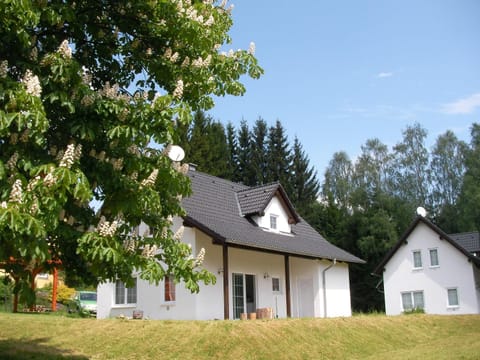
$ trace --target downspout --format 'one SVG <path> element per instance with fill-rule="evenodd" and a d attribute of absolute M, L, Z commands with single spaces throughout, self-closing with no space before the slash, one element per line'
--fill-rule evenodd
<path fill-rule="evenodd" d="M 323 291 L 324 309 L 324 318 L 328 317 L 327 316 L 327 300 L 326 281 L 326 272 L 336 264 L 336 258 L 334 258 L 333 261 L 333 263 L 326 267 L 322 272 Z"/>

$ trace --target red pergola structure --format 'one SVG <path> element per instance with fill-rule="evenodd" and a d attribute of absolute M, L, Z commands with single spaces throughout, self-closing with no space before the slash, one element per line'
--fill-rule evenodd
<path fill-rule="evenodd" d="M 52 301 L 52 306 L 51 310 L 56 312 L 57 306 L 58 277 L 58 267 L 61 267 L 62 263 L 60 259 L 55 260 L 49 260 L 46 262 L 50 265 L 54 264 L 53 265 L 53 270 Z M 44 265 L 41 265 L 29 270 L 31 274 L 31 289 L 35 290 L 36 285 L 35 282 L 36 276 L 41 273 L 44 269 Z M 0 268 L 7 268 L 6 264 L 12 265 L 16 265 L 21 266 L 25 269 L 27 268 L 27 264 L 22 260 L 16 259 L 11 256 L 7 262 L 0 263 Z M 14 313 L 18 312 L 18 294 L 14 294 L 13 309 Z M 16 284 L 20 279 L 12 273 L 7 274 L 12 277 Z M 32 311 L 36 310 L 34 304 L 30 309 Z"/>

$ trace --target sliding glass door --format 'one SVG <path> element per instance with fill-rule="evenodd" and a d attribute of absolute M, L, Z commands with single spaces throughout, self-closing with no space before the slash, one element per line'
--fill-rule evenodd
<path fill-rule="evenodd" d="M 243 313 L 250 313 L 256 311 L 256 282 L 255 275 L 246 274 L 238 273 L 233 273 L 232 276 L 233 310 L 233 315 L 234 319 L 240 319 L 240 315 Z"/>

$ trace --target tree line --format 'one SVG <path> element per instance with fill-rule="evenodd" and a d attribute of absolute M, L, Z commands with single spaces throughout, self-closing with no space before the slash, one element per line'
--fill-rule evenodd
<path fill-rule="evenodd" d="M 353 161 L 345 151 L 335 152 L 320 182 L 298 138 L 290 145 L 286 132 L 279 120 L 271 127 L 260 117 L 250 129 L 246 121 L 242 121 L 237 130 L 230 122 L 226 126 L 203 113 L 197 112 L 192 123 L 179 129 L 179 143 L 184 147 L 188 161 L 195 163 L 200 171 L 252 186 L 277 181 L 284 187 L 300 215 L 331 242 L 367 261 L 366 265 L 351 265 L 352 308 L 356 311 L 384 310 L 381 279 L 370 275 L 374 268 L 406 229 L 416 215 L 415 209 L 420 206 L 428 210 L 428 218 L 448 233 L 480 230 L 480 124 L 473 124 L 471 128 L 471 139 L 469 143 L 461 140 L 450 130 L 439 136 L 430 150 L 426 144 L 427 130 L 417 123 L 406 127 L 399 142 L 390 148 L 378 138 L 369 139 L 361 147 L 360 155 Z"/>
<path fill-rule="evenodd" d="M 251 130 L 246 121 L 242 121 L 238 130 L 230 122 L 226 126 L 202 112 L 196 112 L 191 124 L 178 127 L 178 142 L 185 149 L 186 159 L 197 166 L 198 170 L 250 186 L 254 186 L 279 181 L 286 191 L 290 199 L 299 211 L 316 200 L 320 191 L 320 183 L 314 170 L 299 140 L 295 137 L 293 145 L 290 145 L 286 132 L 280 121 L 269 127 L 265 120 L 261 118 L 257 119 Z"/>

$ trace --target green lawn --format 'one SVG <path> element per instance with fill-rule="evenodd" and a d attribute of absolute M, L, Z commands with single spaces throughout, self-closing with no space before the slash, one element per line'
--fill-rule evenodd
<path fill-rule="evenodd" d="M 439 316 L 417 315 L 386 317 L 381 315 L 355 316 L 351 318 L 229 321 L 160 321 L 138 320 L 103 320 L 72 318 L 54 315 L 22 314 L 12 314 L 0 313 L 0 358 L 5 359 L 389 359 L 478 359 L 480 355 L 480 316 Z"/>

